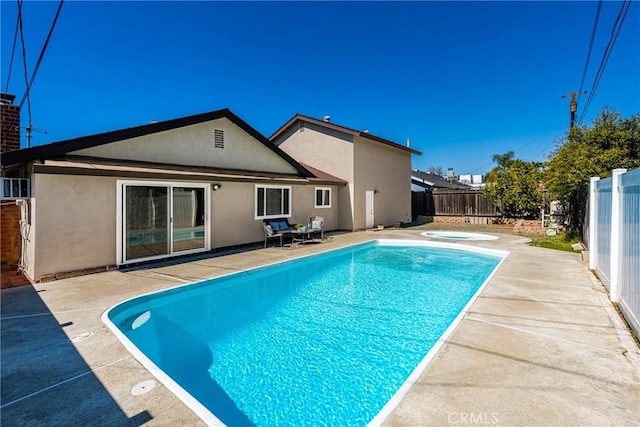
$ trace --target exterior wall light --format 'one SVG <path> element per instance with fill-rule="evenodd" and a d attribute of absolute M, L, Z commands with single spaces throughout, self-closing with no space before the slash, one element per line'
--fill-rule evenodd
<path fill-rule="evenodd" d="M 219 190 L 222 186 L 222 185 L 217 183 L 212 185 L 212 190 L 215 191 Z"/>

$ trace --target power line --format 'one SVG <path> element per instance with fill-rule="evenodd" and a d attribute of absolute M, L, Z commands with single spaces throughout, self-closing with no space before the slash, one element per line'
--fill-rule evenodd
<path fill-rule="evenodd" d="M 543 138 L 554 132 L 557 132 L 557 130 L 552 130 L 548 132 L 531 140 L 514 150 L 514 154 L 526 147 Z M 488 166 L 490 166 L 494 163 L 493 160 L 491 162 L 475 169 L 470 172 L 467 173 L 469 174 L 473 174 L 473 173 L 483 169 Z M 548 145 L 544 147 L 546 148 Z"/>
<path fill-rule="evenodd" d="M 602 6 L 603 0 L 599 0 L 598 6 L 595 17 L 588 51 L 585 65 L 580 85 L 580 88 L 578 92 L 583 92 L 583 88 L 584 84 L 592 51 L 594 41 L 597 30 L 599 19 L 600 14 Z"/>
<path fill-rule="evenodd" d="M 53 21 L 44 44 L 42 48 L 30 80 L 28 83 L 26 91 L 19 105 L 22 106 L 24 102 L 25 97 L 28 97 L 29 92 L 32 86 L 47 48 L 61 11 L 64 0 L 61 0 L 59 4 Z"/>
<path fill-rule="evenodd" d="M 534 158 L 547 151 L 547 149 L 555 144 L 555 140 L 546 145 L 539 151 L 526 159 L 524 160 L 530 161 Z"/>
<path fill-rule="evenodd" d="M 13 42 L 12 50 L 10 59 L 8 72 L 7 79 L 5 87 L 5 93 L 8 93 L 8 89 L 12 71 L 12 66 L 14 58 L 15 50 L 17 42 L 18 31 L 19 21 L 17 16 L 16 19 L 16 23 Z"/>
<path fill-rule="evenodd" d="M 22 11 L 22 0 L 18 0 L 18 13 L 17 24 L 19 31 L 21 42 L 22 51 L 25 82 L 26 87 L 25 92 L 19 104 L 19 108 L 22 108 L 26 99 L 27 103 L 27 109 L 29 121 L 26 127 L 27 132 L 28 148 L 31 144 L 31 132 L 34 130 L 32 120 L 31 107 L 30 92 L 34 82 L 41 63 L 56 25 L 64 0 L 60 0 L 57 11 L 37 61 L 30 79 L 28 77 L 28 70 L 26 58 L 26 50 L 24 38 Z M 19 125 L 14 118 L 9 127 Z"/>
<path fill-rule="evenodd" d="M 22 11 L 22 0 L 18 0 L 18 15 L 19 31 L 21 42 L 23 60 L 24 76 L 26 88 L 25 94 L 20 104 L 20 109 L 24 102 L 26 96 L 29 122 L 29 128 L 31 125 L 32 120 L 31 109 L 31 105 L 29 93 L 29 85 L 26 49 L 24 38 L 23 24 Z M 30 148 L 30 132 L 28 138 L 29 143 L 28 145 Z"/>
<path fill-rule="evenodd" d="M 625 0 L 622 5 L 617 17 L 612 28 L 611 36 L 603 54 L 603 56 L 595 78 L 588 98 L 582 113 L 579 119 L 579 124 L 581 124 L 593 99 L 603 73 L 623 24 L 631 4 L 631 0 Z"/>

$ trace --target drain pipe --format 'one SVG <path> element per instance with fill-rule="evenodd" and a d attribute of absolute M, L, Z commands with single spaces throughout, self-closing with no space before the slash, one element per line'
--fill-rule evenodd
<path fill-rule="evenodd" d="M 26 272 L 28 266 L 27 249 L 27 245 L 30 241 L 29 236 L 30 236 L 31 226 L 29 219 L 29 202 L 25 199 L 16 200 L 16 204 L 20 207 L 19 229 L 21 240 L 20 258 L 18 264 L 18 271 Z"/>

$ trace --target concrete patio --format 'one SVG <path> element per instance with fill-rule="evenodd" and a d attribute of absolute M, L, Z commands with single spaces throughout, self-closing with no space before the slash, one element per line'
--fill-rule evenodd
<path fill-rule="evenodd" d="M 502 233 L 499 240 L 468 242 L 464 244 L 503 249 L 511 253 L 417 382 L 384 423 L 390 426 L 424 426 L 483 424 L 507 426 L 640 426 L 640 349 L 609 302 L 605 289 L 576 254 L 527 246 L 527 239 Z M 108 272 L 4 290 L 1 294 L 1 425 L 201 425 L 205 424 L 161 383 L 142 395 L 131 394 L 137 384 L 155 378 L 134 359 L 100 320 L 102 313 L 113 305 L 137 295 L 248 268 L 378 238 L 419 239 L 424 227 L 331 235 L 326 243 L 289 248 L 258 249 L 220 256 L 202 256 L 176 262 Z"/>

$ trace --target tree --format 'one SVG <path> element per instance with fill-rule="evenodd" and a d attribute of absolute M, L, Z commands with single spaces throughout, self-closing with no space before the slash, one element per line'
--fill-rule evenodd
<path fill-rule="evenodd" d="M 493 160 L 498 165 L 488 173 L 485 180 L 487 184 L 483 192 L 500 205 L 504 216 L 511 217 L 533 217 L 538 214 L 543 195 L 541 189 L 542 167 L 540 163 L 526 161 L 514 158 L 514 152 L 510 151 L 502 155 L 497 154 L 493 156 Z"/>
<path fill-rule="evenodd" d="M 440 176 L 444 176 L 442 167 L 438 166 L 439 167 L 429 166 L 428 171 L 431 174 L 439 175 Z"/>
<path fill-rule="evenodd" d="M 544 177 L 545 186 L 554 198 L 559 200 L 565 211 L 565 221 L 570 231 L 582 236 L 582 225 L 585 217 L 588 195 L 588 187 L 591 176 L 609 177 L 614 168 L 635 168 L 640 166 L 640 115 L 635 115 L 627 119 L 623 119 L 620 112 L 605 107 L 600 113 L 591 127 L 587 126 L 574 127 L 566 138 L 559 140 L 559 145 L 550 157 L 546 165 Z"/>

